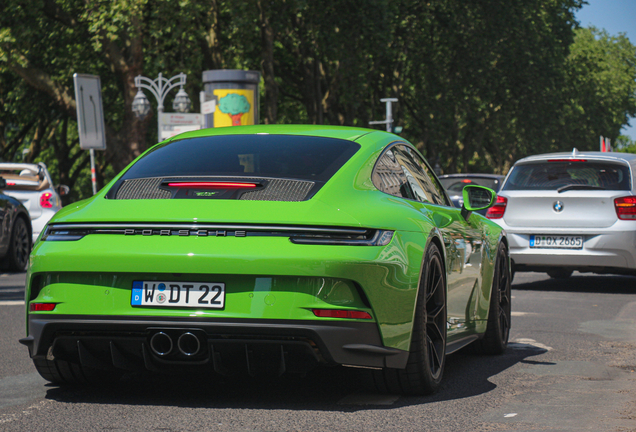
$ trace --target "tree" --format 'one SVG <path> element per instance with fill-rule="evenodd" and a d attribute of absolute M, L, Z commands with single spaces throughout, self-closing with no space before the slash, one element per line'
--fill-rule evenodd
<path fill-rule="evenodd" d="M 229 115 L 232 121 L 232 126 L 241 126 L 241 117 L 245 114 L 249 112 L 251 106 L 246 97 L 235 93 L 231 93 L 219 99 L 219 110 L 225 114 Z"/>

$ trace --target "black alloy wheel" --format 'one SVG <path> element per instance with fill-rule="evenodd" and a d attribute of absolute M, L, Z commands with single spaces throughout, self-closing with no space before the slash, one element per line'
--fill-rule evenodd
<path fill-rule="evenodd" d="M 493 280 L 487 328 L 483 338 L 476 343 L 477 351 L 487 354 L 502 354 L 507 348 L 511 325 L 511 277 L 508 250 L 505 244 L 500 243 L 496 259 Z"/>
<path fill-rule="evenodd" d="M 431 242 L 425 256 L 417 301 L 408 362 L 405 369 L 397 369 L 385 368 L 379 371 L 372 371 L 372 378 L 374 386 L 378 391 L 386 393 L 399 393 L 409 395 L 423 395 L 435 393 L 439 388 L 442 379 L 446 354 L 447 324 L 446 281 L 442 257 L 437 246 Z"/>
<path fill-rule="evenodd" d="M 9 270 L 18 272 L 26 270 L 31 249 L 31 234 L 30 234 L 25 221 L 20 217 L 18 217 L 14 224 L 10 242 L 10 246 L 6 257 L 5 258 L 5 262 Z"/>

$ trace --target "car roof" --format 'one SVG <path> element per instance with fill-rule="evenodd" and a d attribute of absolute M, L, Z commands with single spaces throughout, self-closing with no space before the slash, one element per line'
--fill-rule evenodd
<path fill-rule="evenodd" d="M 518 160 L 515 164 L 546 160 L 549 159 L 561 158 L 565 159 L 574 158 L 583 158 L 606 161 L 619 161 L 626 162 L 632 165 L 636 165 L 636 154 L 616 152 L 584 151 L 579 151 L 575 148 L 572 152 L 563 152 L 549 153 L 529 156 Z"/>
<path fill-rule="evenodd" d="M 290 135 L 311 136 L 342 139 L 355 141 L 366 134 L 383 132 L 375 129 L 341 126 L 319 125 L 254 125 L 250 126 L 238 126 L 232 127 L 210 128 L 188 132 L 175 136 L 172 141 L 191 138 L 225 135 L 248 135 L 255 134 Z"/>

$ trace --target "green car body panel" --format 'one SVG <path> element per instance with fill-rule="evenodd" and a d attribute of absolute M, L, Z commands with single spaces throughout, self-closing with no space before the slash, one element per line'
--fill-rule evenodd
<path fill-rule="evenodd" d="M 365 322 L 376 326 L 384 348 L 409 352 L 416 302 L 425 252 L 430 242 L 435 242 L 442 253 L 446 270 L 448 319 L 447 334 L 449 345 L 484 333 L 487 325 L 495 259 L 500 242 L 505 242 L 505 234 L 498 225 L 474 212 L 465 220 L 460 209 L 401 198 L 379 191 L 372 181 L 372 173 L 382 151 L 391 143 L 408 143 L 396 135 L 367 129 L 320 126 L 277 126 L 222 127 L 178 135 L 178 140 L 219 135 L 290 135 L 334 138 L 356 142 L 360 147 L 310 199 L 295 202 L 206 199 L 108 199 L 106 195 L 133 163 L 92 198 L 65 207 L 50 221 L 49 226 L 88 224 L 188 224 L 194 226 L 207 224 L 342 227 L 393 231 L 391 242 L 383 246 L 362 246 L 294 243 L 286 236 L 261 237 L 213 236 L 109 235 L 91 234 L 74 241 L 38 241 L 31 254 L 26 286 L 27 336 L 34 336 L 29 327 L 35 320 L 61 316 L 94 320 L 104 317 L 135 320 L 150 319 L 250 320 L 260 322 Z M 161 308 L 135 307 L 131 305 L 131 286 L 137 281 L 201 281 L 226 283 L 225 305 L 223 309 Z M 313 309 L 354 310 L 368 313 L 371 319 L 322 318 L 315 315 Z M 53 311 L 29 311 L 30 303 L 56 303 Z M 42 355 L 45 348 L 30 346 L 32 356 Z M 471 238 L 471 250 L 467 251 L 466 236 Z M 403 366 L 404 356 L 393 367 Z"/>

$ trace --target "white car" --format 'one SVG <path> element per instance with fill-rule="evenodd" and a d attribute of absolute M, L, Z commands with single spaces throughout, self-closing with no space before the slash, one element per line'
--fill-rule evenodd
<path fill-rule="evenodd" d="M 41 162 L 36 164 L 24 163 L 0 163 L 0 176 L 6 180 L 7 185 L 4 193 L 19 200 L 25 206 L 29 213 L 32 225 L 33 243 L 49 221 L 62 205 L 60 196 L 66 195 L 69 191 L 68 186 L 62 185 L 55 188 L 45 164 Z"/>
<path fill-rule="evenodd" d="M 555 279 L 569 277 L 573 271 L 599 273 L 636 274 L 636 185 L 634 179 L 634 171 L 636 167 L 636 154 L 609 152 L 579 152 L 575 149 L 570 153 L 556 153 L 531 156 L 517 161 L 505 179 L 494 206 L 488 209 L 486 216 L 501 225 L 508 234 L 509 248 L 514 270 L 544 272 Z"/>

